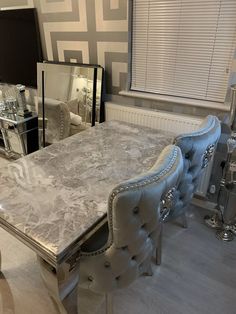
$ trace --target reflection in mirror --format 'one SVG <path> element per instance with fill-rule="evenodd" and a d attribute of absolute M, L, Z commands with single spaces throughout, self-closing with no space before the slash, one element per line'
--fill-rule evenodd
<path fill-rule="evenodd" d="M 43 146 L 57 142 L 67 137 L 82 131 L 89 127 L 93 126 L 98 123 L 103 122 L 102 90 L 103 74 L 103 68 L 99 66 L 61 63 L 54 63 L 46 62 L 37 64 L 38 97 L 37 102 L 37 109 L 39 116 L 39 123 L 41 120 L 42 138 Z"/>

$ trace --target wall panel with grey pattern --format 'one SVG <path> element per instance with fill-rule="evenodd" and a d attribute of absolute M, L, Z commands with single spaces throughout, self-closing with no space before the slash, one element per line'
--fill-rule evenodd
<path fill-rule="evenodd" d="M 113 94 L 113 98 L 119 101 L 118 92 L 122 89 L 126 89 L 128 65 L 128 4 L 129 0 L 0 0 L 0 8 L 7 7 L 15 7 L 19 8 L 32 7 L 37 7 L 44 55 L 44 58 L 48 60 L 99 64 L 105 67 L 106 71 L 106 85 L 108 94 Z M 229 85 L 236 83 L 236 54 L 231 71 L 231 76 L 229 81 Z M 147 106 L 162 109 L 159 104 L 150 104 L 150 100 Z M 122 102 L 127 101 L 123 96 Z M 132 104 L 137 101 L 133 99 Z"/>
<path fill-rule="evenodd" d="M 44 57 L 47 60 L 98 64 L 106 68 L 107 93 L 112 94 L 117 94 L 120 90 L 126 86 L 126 82 L 128 66 L 128 0 L 10 0 L 0 0 L 0 8 L 7 7 L 15 7 L 19 8 L 32 7 L 37 7 Z"/>

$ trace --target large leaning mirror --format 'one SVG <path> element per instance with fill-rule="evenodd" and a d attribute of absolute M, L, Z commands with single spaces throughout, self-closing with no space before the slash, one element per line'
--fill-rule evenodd
<path fill-rule="evenodd" d="M 45 62 L 37 64 L 37 76 L 38 88 L 37 109 L 42 130 L 42 142 L 44 146 L 57 142 L 67 137 L 75 134 L 104 121 L 104 113 L 102 97 L 103 91 L 103 67 L 92 65 L 57 63 Z"/>

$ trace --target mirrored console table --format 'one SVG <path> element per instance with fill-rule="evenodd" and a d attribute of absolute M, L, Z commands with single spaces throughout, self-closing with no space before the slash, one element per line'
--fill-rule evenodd
<path fill-rule="evenodd" d="M 15 156 L 23 156 L 31 153 L 39 149 L 38 130 L 38 117 L 36 113 L 32 113 L 32 116 L 25 118 L 12 113 L 2 111 L 0 114 L 0 150 L 7 155 L 11 157 Z"/>

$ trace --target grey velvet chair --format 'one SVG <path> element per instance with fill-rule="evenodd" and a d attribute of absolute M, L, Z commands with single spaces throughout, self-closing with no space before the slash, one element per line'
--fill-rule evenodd
<path fill-rule="evenodd" d="M 162 205 L 167 196 L 167 199 L 171 192 L 178 183 L 183 170 L 183 161 L 180 149 L 173 145 L 169 145 L 163 150 L 154 166 L 146 173 L 130 180 L 124 182 L 115 187 L 110 194 L 108 202 L 108 223 L 91 237 L 82 247 L 79 271 L 79 284 L 80 288 L 87 289 L 96 293 L 103 293 L 109 296 L 112 291 L 128 286 L 141 274 L 150 274 L 151 260 L 153 253 L 157 247 L 160 230 L 161 232 L 160 217 L 163 209 Z M 109 302 L 107 302 L 107 314 L 109 307 Z M 110 297 L 106 299 L 109 301 Z"/>
<path fill-rule="evenodd" d="M 214 154 L 215 149 L 221 133 L 221 124 L 217 117 L 209 115 L 204 120 L 197 131 L 191 133 L 179 135 L 175 138 L 174 143 L 176 145 L 181 149 L 184 161 L 184 171 L 178 187 L 175 193 L 173 205 L 170 210 L 166 218 L 166 222 L 182 215 L 184 227 L 187 227 L 187 222 L 185 213 L 190 203 L 197 188 L 202 172 L 208 165 Z"/>

